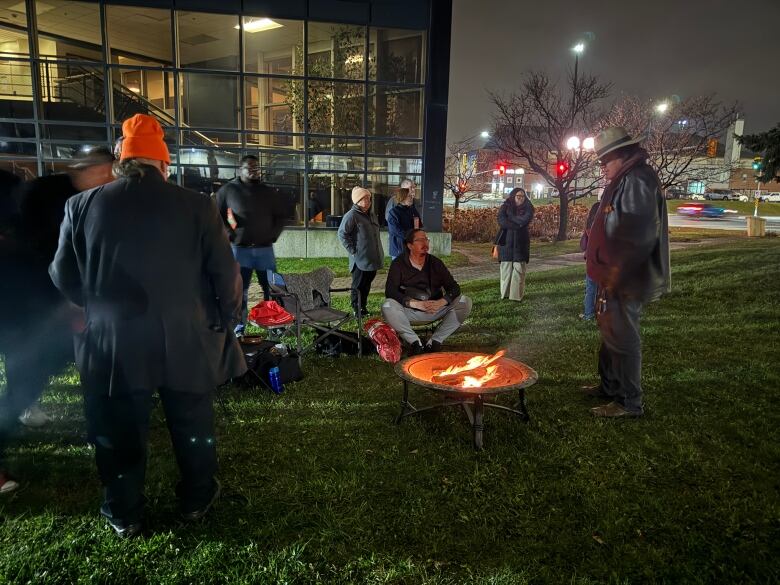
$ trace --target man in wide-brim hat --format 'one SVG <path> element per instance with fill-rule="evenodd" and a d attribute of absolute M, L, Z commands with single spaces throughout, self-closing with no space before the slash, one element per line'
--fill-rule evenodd
<path fill-rule="evenodd" d="M 597 417 L 636 417 L 644 415 L 643 394 L 641 383 L 641 343 L 639 321 L 643 306 L 669 291 L 670 275 L 667 208 L 657 173 L 647 164 L 648 152 L 639 146 L 640 138 L 633 138 L 621 127 L 610 127 L 601 132 L 595 140 L 595 151 L 606 181 L 606 186 L 589 236 L 586 254 L 587 275 L 597 283 L 597 320 L 601 337 L 599 360 L 600 384 L 582 389 L 587 394 L 610 402 L 590 410 Z"/>

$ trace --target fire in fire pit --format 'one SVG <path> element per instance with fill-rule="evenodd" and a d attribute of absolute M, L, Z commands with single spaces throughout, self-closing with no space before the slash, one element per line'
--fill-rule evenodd
<path fill-rule="evenodd" d="M 483 407 L 496 409 L 517 415 L 523 420 L 529 420 L 525 402 L 524 388 L 534 384 L 538 377 L 536 372 L 526 365 L 505 356 L 505 351 L 501 350 L 491 356 L 467 352 L 442 352 L 420 355 L 408 358 L 396 364 L 395 371 L 404 383 L 404 392 L 397 424 L 408 416 L 438 408 L 461 405 L 473 429 L 475 449 L 482 449 L 483 417 Z M 444 394 L 443 403 L 416 409 L 409 401 L 409 383 Z M 518 401 L 515 409 L 485 401 L 483 398 L 518 391 Z"/>

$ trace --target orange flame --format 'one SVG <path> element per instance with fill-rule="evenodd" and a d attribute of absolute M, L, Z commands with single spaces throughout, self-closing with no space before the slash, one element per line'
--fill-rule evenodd
<path fill-rule="evenodd" d="M 471 357 L 465 364 L 459 365 L 452 365 L 444 370 L 433 374 L 431 381 L 460 386 L 464 388 L 477 388 L 482 386 L 487 382 L 498 376 L 498 365 L 490 365 L 502 357 L 507 352 L 504 350 L 500 350 L 491 356 L 484 355 Z M 484 374 L 480 376 L 476 375 L 478 370 L 484 370 Z"/>

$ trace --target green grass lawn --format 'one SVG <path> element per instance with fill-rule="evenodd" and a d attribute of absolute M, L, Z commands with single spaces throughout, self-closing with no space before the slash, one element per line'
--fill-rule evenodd
<path fill-rule="evenodd" d="M 307 272 L 323 266 L 329 267 L 334 273 L 336 277 L 346 277 L 350 275 L 348 268 L 349 263 L 346 257 L 328 257 L 324 258 L 277 258 L 277 271 L 282 274 L 289 273 L 298 273 Z M 468 265 L 468 259 L 463 255 L 454 250 L 450 256 L 442 256 L 442 260 L 450 267 Z M 386 257 L 384 267 L 377 273 L 386 273 L 389 267 L 391 261 L 390 257 Z"/>
<path fill-rule="evenodd" d="M 449 347 L 491 351 L 504 346 L 539 372 L 539 382 L 528 391 L 529 425 L 492 410 L 486 414 L 485 451 L 473 452 L 464 416 L 453 410 L 393 424 L 402 389 L 390 366 L 374 358 L 305 359 L 305 378 L 276 399 L 261 391 L 230 390 L 225 394 L 229 418 L 218 409 L 218 438 L 224 496 L 208 519 L 191 527 L 177 521 L 173 487 L 178 478 L 160 408 L 153 413 L 147 486 L 148 524 L 143 539 L 120 542 L 98 517 L 99 487 L 91 451 L 85 447 L 81 399 L 73 375 L 58 378 L 44 397 L 44 407 L 58 418 L 45 429 L 24 431 L 10 451 L 11 464 L 25 486 L 13 496 L 0 496 L 0 583 L 482 583 L 510 585 L 528 583 L 777 583 L 780 579 L 779 413 L 780 383 L 777 298 L 780 281 L 780 242 L 776 238 L 733 242 L 673 253 L 673 293 L 647 309 L 643 322 L 646 416 L 639 420 L 601 421 L 588 416 L 589 401 L 574 390 L 596 380 L 597 330 L 575 318 L 581 309 L 582 271 L 579 267 L 528 275 L 524 303 L 499 302 L 496 282 L 467 283 L 463 289 L 476 301 L 473 316 Z M 433 404 L 434 396 L 415 388 L 410 399 L 417 405 Z"/>

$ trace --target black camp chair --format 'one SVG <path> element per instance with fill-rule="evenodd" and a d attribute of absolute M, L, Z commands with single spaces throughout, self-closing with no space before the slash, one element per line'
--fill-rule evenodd
<path fill-rule="evenodd" d="M 362 298 L 359 302 L 357 315 L 336 309 L 331 306 L 331 294 L 335 292 L 349 292 L 351 288 L 330 288 L 335 275 L 330 268 L 322 267 L 310 272 L 298 274 L 281 274 L 284 285 L 271 283 L 271 295 L 289 312 L 295 317 L 294 328 L 297 341 L 297 350 L 299 356 L 314 348 L 317 343 L 332 334 L 350 342 L 355 342 L 354 334 L 341 331 L 338 328 L 353 319 L 357 321 L 358 356 L 362 357 L 362 342 L 361 338 L 362 326 L 361 310 L 363 305 Z M 314 329 L 318 336 L 304 348 L 302 340 L 302 330 L 304 326 Z"/>

